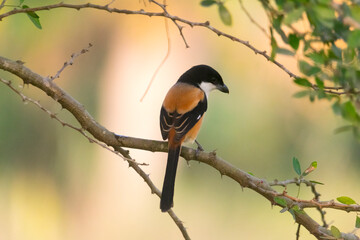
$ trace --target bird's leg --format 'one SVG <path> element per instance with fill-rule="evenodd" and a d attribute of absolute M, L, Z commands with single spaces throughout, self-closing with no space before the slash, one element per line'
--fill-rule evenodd
<path fill-rule="evenodd" d="M 196 140 L 195 141 L 195 142 L 197 145 L 198 146 L 197 151 L 204 151 L 204 150 L 200 143 Z"/>

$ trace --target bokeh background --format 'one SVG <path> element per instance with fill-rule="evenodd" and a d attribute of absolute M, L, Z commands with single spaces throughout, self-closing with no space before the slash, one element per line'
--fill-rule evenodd
<path fill-rule="evenodd" d="M 0 56 L 24 61 L 26 66 L 44 76 L 53 76 L 71 55 L 92 43 L 91 51 L 75 59 L 75 64 L 65 69 L 57 83 L 85 106 L 88 111 L 105 127 L 119 134 L 161 140 L 158 118 L 161 103 L 167 91 L 182 73 L 192 66 L 204 63 L 212 66 L 219 71 L 230 90 L 229 96 L 215 91 L 211 94 L 208 111 L 198 139 L 208 152 L 216 149 L 218 154 L 236 166 L 267 180 L 292 178 L 296 175 L 292 168 L 292 156 L 300 159 L 303 169 L 313 161 L 318 161 L 318 169 L 306 178 L 326 183 L 318 188 L 322 200 L 329 200 L 344 195 L 360 201 L 359 182 L 359 144 L 350 133 L 335 135 L 332 131 L 346 123 L 333 114 L 329 102 L 324 100 L 310 103 L 308 99 L 296 99 L 291 96 L 300 90 L 284 72 L 247 48 L 202 28 L 184 27 L 184 34 L 190 46 L 186 48 L 174 24 L 169 23 L 171 51 L 168 59 L 159 72 L 149 92 L 141 103 L 140 99 L 155 70 L 166 54 L 167 42 L 164 18 L 113 14 L 95 10 L 57 9 L 38 13 L 43 29 L 36 29 L 25 14 L 6 17 L 0 24 Z M 181 233 L 169 216 L 159 211 L 159 198 L 151 193 L 144 181 L 119 157 L 89 142 L 77 132 L 66 128 L 32 105 L 25 103 L 3 83 L 0 87 L 0 240 L 49 240 L 72 239 L 76 240 L 119 239 L 182 239 Z M 187 228 L 192 239 L 294 239 L 297 227 L 289 213 L 279 213 L 280 207 L 272 208 L 267 200 L 248 189 L 242 190 L 238 184 L 206 165 L 191 161 L 189 167 L 184 160 L 180 160 L 177 177 L 174 209 Z M 213 26 L 248 41 L 259 49 L 270 52 L 268 39 L 252 24 L 241 10 L 238 1 L 227 1 L 226 5 L 233 15 L 233 27 L 224 26 L 219 19 L 216 8 L 202 8 L 198 1 L 180 1 L 168 0 L 168 12 L 193 21 L 210 21 Z M 0 70 L 0 76 L 12 81 L 25 94 L 35 99 L 66 121 L 76 125 L 74 118 L 43 93 L 30 86 L 23 86 L 21 80 Z M 144 169 L 161 189 L 167 154 L 130 150 L 131 155 L 138 161 L 150 163 Z M 327 209 L 326 220 L 343 231 L 352 232 L 355 225 L 355 215 Z M 145 1 L 117 0 L 110 6 L 124 9 L 160 11 L 156 6 Z M 267 27 L 266 17 L 258 1 L 247 0 L 243 3 L 262 26 Z M 278 60 L 294 72 L 298 73 L 294 58 L 278 56 Z M 24 0 L 31 7 L 58 1 Z M 300 197 L 307 200 L 313 197 L 311 191 L 302 186 Z M 315 239 L 302 228 L 301 239 Z M 319 212 L 308 210 L 307 212 L 320 222 Z M 287 188 L 290 194 L 296 195 L 298 189 L 294 186 Z M 7 4 L 19 4 L 14 0 L 8 0 Z M 104 0 L 91 2 L 104 5 Z M 9 11 L 12 7 L 5 7 L 1 12 Z"/>

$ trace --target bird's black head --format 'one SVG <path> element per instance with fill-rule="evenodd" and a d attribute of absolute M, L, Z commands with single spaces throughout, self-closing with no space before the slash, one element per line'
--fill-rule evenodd
<path fill-rule="evenodd" d="M 179 78 L 178 82 L 188 83 L 200 88 L 207 94 L 212 90 L 214 89 L 218 89 L 220 91 L 225 93 L 229 93 L 229 89 L 227 87 L 224 83 L 221 76 L 220 75 L 216 70 L 209 66 L 205 65 L 196 65 L 198 66 L 194 66 L 187 71 Z"/>

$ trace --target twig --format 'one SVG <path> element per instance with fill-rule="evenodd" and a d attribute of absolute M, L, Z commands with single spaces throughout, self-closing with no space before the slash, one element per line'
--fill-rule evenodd
<path fill-rule="evenodd" d="M 299 186 L 300 186 L 301 183 L 303 183 L 307 186 L 311 188 L 311 190 L 314 195 L 314 200 L 319 203 L 321 194 L 317 192 L 316 188 L 316 184 L 309 181 L 303 178 L 297 179 L 299 178 L 293 178 L 295 179 L 291 179 L 283 181 L 274 180 L 274 181 L 269 183 L 270 186 L 282 186 L 286 188 L 288 184 L 295 184 Z M 323 224 L 322 226 L 326 228 L 328 227 L 328 225 L 325 219 L 325 215 L 326 213 L 322 208 L 317 206 L 318 207 L 316 207 L 320 214 Z"/>
<path fill-rule="evenodd" d="M 6 0 L 2 0 L 1 4 L 0 5 L 0 10 L 3 8 L 6 2 Z"/>
<path fill-rule="evenodd" d="M 89 49 L 93 46 L 91 45 L 93 44 L 89 43 L 88 47 L 87 47 L 76 53 L 73 53 L 71 56 L 70 60 L 65 62 L 63 66 L 61 68 L 56 74 L 55 76 L 51 77 L 50 78 L 51 81 L 60 77 L 60 75 L 65 68 L 70 65 L 73 65 L 75 58 L 76 58 L 81 55 L 89 51 Z"/>
<path fill-rule="evenodd" d="M 41 105 L 39 101 L 33 99 L 25 95 L 18 90 L 12 85 L 11 81 L 8 81 L 0 77 L 0 81 L 5 84 L 14 92 L 20 96 L 23 102 L 29 102 L 33 104 L 39 108 L 50 116 L 50 118 L 54 119 L 60 123 L 61 123 L 61 125 L 65 127 L 65 126 L 77 131 L 90 141 L 90 143 L 94 143 L 111 152 L 117 155 L 123 159 L 123 160 L 130 161 L 137 165 L 148 166 L 148 164 L 146 163 L 139 163 L 132 159 L 129 159 L 125 157 L 118 152 L 113 150 L 107 146 L 103 143 L 98 141 L 98 140 L 88 136 L 84 129 L 77 127 L 66 122 L 65 122 L 58 117 L 57 114 L 53 113 L 49 110 Z"/>
<path fill-rule="evenodd" d="M 165 18 L 164 21 L 166 33 L 167 41 L 167 52 L 165 56 L 159 65 L 156 69 L 152 77 L 151 78 L 149 83 L 143 95 L 140 100 L 141 103 L 147 94 L 153 82 L 159 71 L 164 64 L 167 60 L 170 54 L 171 48 L 171 42 L 169 30 L 168 20 L 169 19 Z M 164 0 L 164 5 L 166 5 L 166 1 Z"/>
<path fill-rule="evenodd" d="M 247 16 L 251 22 L 261 30 L 267 37 L 268 38 L 270 38 L 270 36 L 266 30 L 254 19 L 245 7 L 242 1 L 243 0 L 239 0 L 239 3 L 241 8 Z"/>
<path fill-rule="evenodd" d="M 301 226 L 299 223 L 297 228 L 296 235 L 296 240 L 299 240 L 300 238 L 300 230 Z"/>
<path fill-rule="evenodd" d="M 160 198 L 161 196 L 161 192 L 154 184 L 149 177 L 149 175 L 144 172 L 140 167 L 132 162 L 129 162 L 129 166 L 133 168 L 144 180 L 147 184 L 151 190 L 151 194 L 155 194 Z M 177 216 L 171 208 L 167 213 L 168 213 L 180 230 L 185 240 L 190 240 L 190 236 L 189 236 L 185 227 L 182 222 Z M 118 151 L 125 156 L 124 157 L 131 159 L 131 158 L 128 152 L 122 148 L 116 145 L 115 150 Z"/>
<path fill-rule="evenodd" d="M 166 2 L 165 4 L 161 4 L 153 0 L 149 0 L 149 2 L 152 2 L 159 6 L 163 11 L 164 15 L 164 17 L 170 18 L 176 26 L 178 28 L 180 36 L 181 36 L 183 40 L 186 47 L 187 48 L 189 48 L 190 47 L 187 42 L 184 35 L 183 34 L 183 26 L 180 26 L 175 19 L 171 18 L 171 16 L 166 9 Z"/>

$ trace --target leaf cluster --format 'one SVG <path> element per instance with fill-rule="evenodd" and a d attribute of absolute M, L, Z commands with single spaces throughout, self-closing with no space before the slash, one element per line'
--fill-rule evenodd
<path fill-rule="evenodd" d="M 264 0 L 260 0 L 270 22 L 271 43 L 272 51 L 271 56 L 274 60 L 277 54 L 298 55 L 298 68 L 304 77 L 294 79 L 294 83 L 307 88 L 293 95 L 297 98 L 308 97 L 312 103 L 315 99 L 324 99 L 331 102 L 334 113 L 343 117 L 350 124 L 336 130 L 335 132 L 352 131 L 360 140 L 360 60 L 359 52 L 360 48 L 360 30 L 356 24 L 360 24 L 360 4 L 353 1 L 345 1 L 340 5 L 330 0 L 276 0 L 272 2 Z"/>

